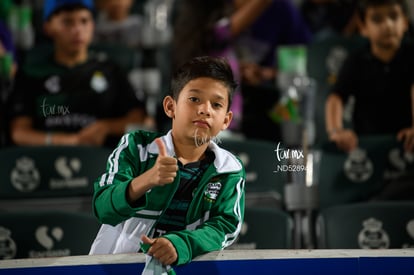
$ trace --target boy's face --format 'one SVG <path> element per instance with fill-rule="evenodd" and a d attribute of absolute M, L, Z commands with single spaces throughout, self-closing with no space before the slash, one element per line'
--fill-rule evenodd
<path fill-rule="evenodd" d="M 186 140 L 200 144 L 207 142 L 212 139 L 222 130 L 226 129 L 230 123 L 232 118 L 232 111 L 227 112 L 229 100 L 228 88 L 219 81 L 206 77 L 202 77 L 191 80 L 185 85 L 176 101 L 171 97 L 167 97 L 164 101 L 164 107 L 166 112 L 169 117 L 173 118 L 173 134 L 175 138 L 181 137 Z"/>
<path fill-rule="evenodd" d="M 408 21 L 401 8 L 397 3 L 392 5 L 384 5 L 369 7 L 366 12 L 365 20 L 362 24 L 361 32 L 365 36 L 378 48 L 386 50 L 388 49 L 393 50 L 398 49 L 401 41 L 408 27 Z"/>
<path fill-rule="evenodd" d="M 49 20 L 45 22 L 45 32 L 53 39 L 56 49 L 70 54 L 75 54 L 81 51 L 87 50 L 92 40 L 94 31 L 94 23 L 92 13 L 86 9 L 79 9 L 81 10 L 67 11 L 63 11 L 53 15 Z"/>

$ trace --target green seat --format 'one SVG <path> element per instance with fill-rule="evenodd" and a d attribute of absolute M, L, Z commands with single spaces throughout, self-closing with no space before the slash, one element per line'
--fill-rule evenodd
<path fill-rule="evenodd" d="M 318 244 L 318 248 L 327 249 L 374 249 L 403 248 L 414 247 L 414 201 L 388 201 L 386 202 L 370 202 L 339 205 L 327 208 L 321 210 L 317 219 Z"/>
<path fill-rule="evenodd" d="M 283 193 L 286 177 L 286 172 L 278 171 L 276 173 L 277 166 L 283 163 L 278 161 L 275 150 L 277 149 L 277 145 L 269 141 L 249 139 L 244 140 L 234 139 L 224 139 L 219 142 L 220 147 L 228 150 L 238 156 L 244 164 L 246 172 L 246 183 L 245 187 L 246 193 L 246 204 L 262 205 L 283 206 Z"/>
<path fill-rule="evenodd" d="M 384 175 L 389 166 L 389 151 L 402 147 L 396 140 L 394 136 L 364 136 L 359 138 L 359 146 L 362 150 L 352 154 L 348 154 L 338 149 L 334 143 L 324 143 L 320 148 L 321 152 L 321 156 L 319 168 L 318 190 L 319 194 L 320 208 L 323 208 L 339 204 L 363 201 L 367 200 L 382 189 L 384 185 Z"/>
<path fill-rule="evenodd" d="M 93 184 L 97 177 L 101 175 L 105 170 L 107 158 L 110 154 L 110 149 L 99 147 L 77 146 L 35 146 L 31 147 L 10 147 L 0 150 L 0 174 L 2 177 L 0 180 L 0 199 L 40 198 L 76 196 L 89 196 L 93 194 Z"/>
<path fill-rule="evenodd" d="M 308 46 L 307 55 L 307 67 L 308 75 L 316 81 L 317 87 L 317 91 L 315 97 L 315 119 L 316 143 L 322 143 L 327 141 L 327 137 L 325 127 L 325 102 L 331 87 L 336 80 L 337 74 L 343 62 L 348 55 L 366 43 L 366 40 L 360 36 L 347 37 L 339 35 L 333 35 L 323 39 L 314 41 Z"/>
<path fill-rule="evenodd" d="M 79 255 L 87 255 L 91 245 L 99 229 L 100 225 L 98 221 L 92 214 L 67 212 L 57 211 L 44 211 L 30 212 L 22 211 L 24 212 L 4 213 L 0 213 L 0 248 L 0 259 L 37 258 L 66 256 Z"/>
<path fill-rule="evenodd" d="M 292 238 L 293 222 L 291 216 L 284 211 L 278 208 L 250 207 L 246 207 L 244 223 L 239 237 L 235 244 L 233 244 L 229 249 L 287 249 L 292 248 Z"/>

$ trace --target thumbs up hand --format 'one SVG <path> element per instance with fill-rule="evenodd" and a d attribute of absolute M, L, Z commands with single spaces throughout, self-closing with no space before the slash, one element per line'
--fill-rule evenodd
<path fill-rule="evenodd" d="M 155 140 L 159 150 L 159 154 L 153 167 L 147 170 L 147 171 L 133 179 L 129 185 L 127 190 L 126 197 L 127 201 L 132 205 L 140 198 L 149 190 L 154 187 L 172 183 L 177 174 L 178 167 L 177 163 L 177 159 L 167 155 L 167 151 L 165 145 L 160 137 Z"/>
<path fill-rule="evenodd" d="M 166 148 L 164 143 L 161 138 L 157 138 L 155 141 L 157 145 L 159 150 L 159 154 L 156 161 L 155 165 L 151 169 L 153 174 L 153 178 L 154 184 L 158 186 L 161 185 L 172 183 L 177 174 L 178 167 L 177 163 L 177 159 L 170 156 L 168 156 Z"/>

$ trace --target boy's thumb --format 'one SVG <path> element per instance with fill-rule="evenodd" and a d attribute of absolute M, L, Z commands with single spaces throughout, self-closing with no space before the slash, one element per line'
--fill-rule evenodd
<path fill-rule="evenodd" d="M 143 235 L 142 234 L 141 239 L 143 242 L 143 243 L 147 244 L 151 244 L 155 241 L 152 239 L 151 239 L 145 235 Z"/>
<path fill-rule="evenodd" d="M 146 235 L 141 235 L 141 241 L 142 241 L 141 245 L 141 249 L 142 249 L 144 253 L 147 253 L 152 244 L 156 241 L 153 239 L 148 238 Z"/>
<path fill-rule="evenodd" d="M 162 156 L 167 156 L 167 151 L 164 143 L 161 138 L 157 138 L 156 140 L 155 138 L 155 141 L 158 147 L 159 151 L 159 155 Z"/>

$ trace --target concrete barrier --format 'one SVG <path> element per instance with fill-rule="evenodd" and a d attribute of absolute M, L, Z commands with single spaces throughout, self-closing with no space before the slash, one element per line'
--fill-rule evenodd
<path fill-rule="evenodd" d="M 207 274 L 253 274 L 257 275 L 276 274 L 316 274 L 320 275 L 329 274 L 339 275 L 344 274 L 359 274 L 363 275 L 374 274 L 410 275 L 414 274 L 414 249 L 391 249 L 387 250 L 228 250 L 209 253 L 196 259 L 190 264 L 174 268 L 177 275 L 194 274 L 200 275 Z M 73 275 L 94 274 L 103 275 L 120 274 L 124 275 L 131 274 L 141 274 L 144 267 L 145 258 L 144 254 L 118 254 L 111 255 L 75 256 L 48 258 L 5 260 L 0 260 L 0 275 L 39 274 Z"/>

